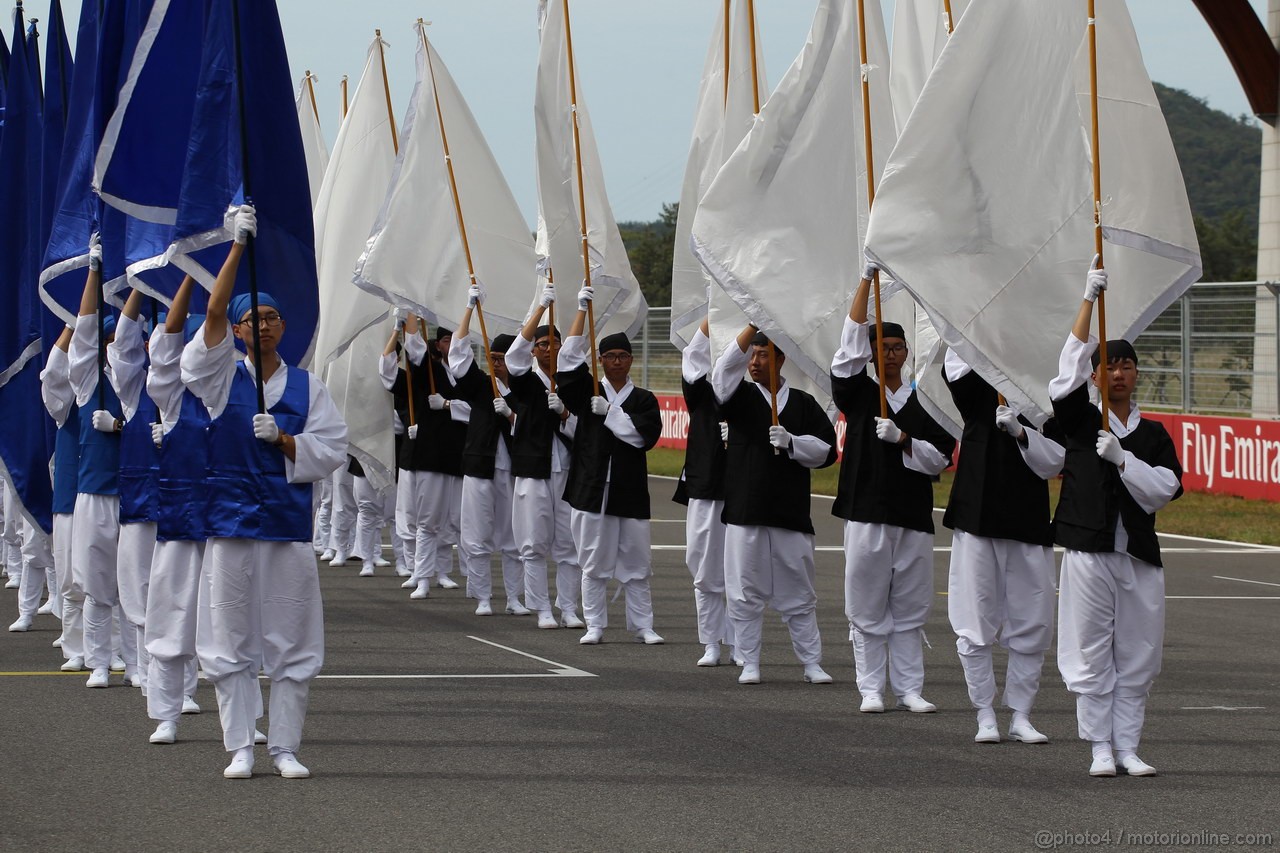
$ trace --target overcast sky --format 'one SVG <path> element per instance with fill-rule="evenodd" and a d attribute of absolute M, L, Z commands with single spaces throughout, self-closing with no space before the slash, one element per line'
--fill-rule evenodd
<path fill-rule="evenodd" d="M 318 94 L 325 133 L 332 144 L 340 119 L 339 80 L 347 73 L 353 93 L 376 27 L 390 44 L 388 69 L 398 121 L 407 106 L 414 80 L 414 22 L 420 15 L 432 23 L 429 35 L 467 98 L 523 210 L 531 221 L 536 211 L 532 104 L 537 45 L 536 0 L 277 0 L 296 83 L 308 68 L 319 77 Z M 582 93 L 592 112 L 611 201 L 619 221 L 656 219 L 663 203 L 678 199 L 701 71 L 711 32 L 723 5 L 718 0 L 571 0 L 573 35 Z M 1128 0 L 1152 79 L 1188 91 L 1230 114 L 1250 113 L 1246 98 L 1227 59 L 1191 0 Z M 755 0 L 769 84 L 775 85 L 804 43 L 818 0 Z M 46 18 L 50 0 L 27 0 L 27 15 Z M 73 32 L 80 0 L 65 0 L 63 8 Z M 892 20 L 892 0 L 882 0 L 887 22 Z M 1261 15 L 1267 0 L 1250 0 Z M 1055 0 L 1079 3 L 1084 16 L 1085 0 Z"/>

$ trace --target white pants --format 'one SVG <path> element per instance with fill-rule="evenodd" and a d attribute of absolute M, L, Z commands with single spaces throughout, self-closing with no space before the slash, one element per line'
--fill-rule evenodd
<path fill-rule="evenodd" d="M 300 745 L 310 682 L 321 669 L 324 656 L 323 612 L 316 564 L 309 543 L 217 538 L 207 541 L 210 588 L 210 648 L 201 657 L 208 677 L 216 686 L 226 751 L 233 751 L 253 745 L 255 716 L 261 695 L 257 677 L 259 663 L 271 682 L 268 746 L 272 753 L 296 751 Z"/>
<path fill-rule="evenodd" d="M 135 632 L 139 670 L 142 674 L 144 687 L 146 682 L 147 663 L 144 630 L 148 598 L 148 588 L 156 542 L 156 524 L 152 522 L 120 524 L 117 557 L 118 581 L 120 605 L 128 625 L 122 627 L 122 631 L 131 629 Z"/>
<path fill-rule="evenodd" d="M 1077 719 L 1080 738 L 1089 741 L 1111 741 L 1115 749 L 1136 750 L 1141 736 L 1147 694 L 1161 668 L 1165 607 L 1163 570 L 1123 553 L 1090 553 L 1067 550 L 1063 557 L 1060 584 L 1058 640 L 1058 666 L 1068 690 L 1077 696 Z"/>
<path fill-rule="evenodd" d="M 72 564 L 76 583 L 85 595 L 83 609 L 85 658 L 88 669 L 108 668 L 112 651 L 112 616 L 119 599 L 117 584 L 118 517 L 119 495 L 101 495 L 81 493 L 77 495 L 73 520 L 72 547 Z"/>
<path fill-rule="evenodd" d="M 513 531 L 524 566 L 525 578 L 525 606 L 541 615 L 551 610 L 547 562 L 550 558 L 556 562 L 556 606 L 563 612 L 576 613 L 581 593 L 581 571 L 570 523 L 571 508 L 562 498 L 567 472 L 553 472 L 548 480 L 516 476 L 512 506 L 512 521 Z"/>
<path fill-rule="evenodd" d="M 53 515 L 53 558 L 59 593 L 62 600 L 62 652 L 65 659 L 84 656 L 84 630 L 83 617 L 84 591 L 75 581 L 72 566 L 73 515 L 69 513 L 58 513 Z"/>
<path fill-rule="evenodd" d="M 333 498 L 332 479 L 328 478 L 315 482 L 313 489 L 314 523 L 313 544 L 318 553 L 328 547 L 331 535 L 331 518 Z"/>
<path fill-rule="evenodd" d="M 149 657 L 146 694 L 148 715 L 152 720 L 176 722 L 181 712 L 183 696 L 194 694 L 197 624 L 208 618 L 207 599 L 201 595 L 201 579 L 205 548 L 204 541 L 166 541 L 156 543 L 149 586 L 145 622 L 145 650 Z"/>
<path fill-rule="evenodd" d="M 972 704 L 979 709 L 994 707 L 996 687 L 992 650 L 996 642 L 1008 649 L 1008 664 L 1005 682 L 1004 704 L 1016 711 L 1030 714 L 1037 693 L 1044 654 L 1052 640 L 1055 593 L 1053 548 L 1010 540 L 987 538 L 956 530 L 953 535 L 948 591 L 948 611 Z"/>
<path fill-rule="evenodd" d="M 21 536 L 21 515 L 16 494 L 8 482 L 4 481 L 0 485 L 3 489 L 3 551 L 0 555 L 3 559 L 5 571 L 10 577 L 21 578 L 22 573 Z"/>
<path fill-rule="evenodd" d="M 627 631 L 637 633 L 654 628 L 650 584 L 651 569 L 650 548 L 650 525 L 648 519 L 623 518 L 602 513 L 589 513 L 574 509 L 571 513 L 571 528 L 577 547 L 582 576 L 582 598 L 584 617 L 588 628 L 604 629 L 608 626 L 607 599 L 608 579 L 616 579 L 625 593 Z M 608 489 L 607 485 L 604 499 L 607 503 Z"/>
<path fill-rule="evenodd" d="M 394 539 L 400 540 L 403 565 L 412 572 L 416 571 L 416 526 L 412 519 L 413 495 L 412 497 L 413 479 L 410 472 L 403 469 L 398 469 L 394 514 Z"/>
<path fill-rule="evenodd" d="M 722 642 L 732 645 L 734 641 L 732 625 L 727 616 L 724 559 L 725 526 L 721 520 L 723 501 L 689 499 L 686 517 L 686 563 L 693 579 L 699 641 L 703 645 Z"/>
<path fill-rule="evenodd" d="M 491 555 L 496 552 L 501 554 L 504 591 L 507 602 L 518 602 L 524 588 L 524 570 L 512 528 L 513 479 L 509 470 L 495 470 L 493 479 L 465 476 L 462 484 L 459 552 L 467 583 L 468 594 L 481 601 L 488 601 L 492 596 Z"/>
<path fill-rule="evenodd" d="M 357 515 L 357 508 L 353 492 L 354 478 L 343 465 L 332 476 L 332 507 L 330 515 L 330 534 L 329 547 L 337 553 L 350 555 L 354 546 Z"/>
<path fill-rule="evenodd" d="M 404 496 L 408 501 L 405 511 L 406 524 L 414 539 L 414 563 L 412 579 L 418 582 L 430 580 L 434 576 L 446 576 L 452 564 L 452 546 L 458 542 L 461 505 L 461 477 L 426 471 L 402 471 L 401 482 L 405 484 Z"/>
<path fill-rule="evenodd" d="M 747 664 L 759 666 L 764 612 L 767 604 L 780 614 L 789 631 L 795 656 L 805 665 L 821 663 L 822 647 L 817 624 L 813 538 L 811 534 L 774 527 L 727 525 L 725 533 L 725 580 L 728 613 L 736 635 L 738 652 Z"/>
<path fill-rule="evenodd" d="M 20 617 L 34 617 L 39 609 L 41 598 L 46 586 L 46 570 L 52 566 L 51 540 L 42 530 L 21 518 L 20 527 L 22 540 L 21 551 L 21 560 L 22 572 L 20 581 L 18 611 Z"/>
<path fill-rule="evenodd" d="M 394 489 L 389 487 L 386 492 L 379 492 L 365 476 L 354 476 L 353 493 L 357 509 L 357 516 L 354 553 L 358 554 L 366 564 L 371 563 L 381 556 L 380 530 L 391 518 L 394 508 Z"/>

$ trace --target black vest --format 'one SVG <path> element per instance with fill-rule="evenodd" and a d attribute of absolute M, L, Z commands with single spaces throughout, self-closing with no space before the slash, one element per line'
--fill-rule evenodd
<path fill-rule="evenodd" d="M 847 426 L 836 501 L 832 510 L 833 515 L 850 521 L 885 524 L 934 534 L 932 477 L 904 467 L 902 449 L 876 438 L 874 417 L 879 416 L 879 386 L 864 370 L 848 378 L 831 377 L 834 402 L 845 415 Z M 954 452 L 955 440 L 926 413 L 914 391 L 899 412 L 890 411 L 890 419 L 912 438 L 927 442 L 949 459 Z"/>
<path fill-rule="evenodd" d="M 1030 469 L 1023 458 L 1017 440 L 996 426 L 994 414 L 999 401 L 997 391 L 973 370 L 953 382 L 948 380 L 944 377 L 964 424 L 955 476 L 943 523 L 945 527 L 988 538 L 1004 539 L 1045 546 L 1052 544 L 1048 484 Z"/>
<path fill-rule="evenodd" d="M 1061 494 L 1053 523 L 1054 543 L 1073 550 L 1098 553 L 1115 551 L 1116 518 L 1121 518 L 1128 536 L 1127 554 L 1157 567 L 1162 566 L 1159 544 L 1155 531 L 1155 515 L 1144 512 L 1129 493 L 1116 466 L 1100 458 L 1096 452 L 1097 435 L 1102 421 L 1100 410 L 1089 401 L 1087 384 L 1083 384 L 1062 399 L 1053 401 L 1055 416 L 1062 433 L 1066 453 Z M 1164 427 L 1156 421 L 1142 419 L 1136 429 L 1120 440 L 1121 447 L 1148 465 L 1170 469 L 1181 482 L 1182 471 L 1173 442 Z M 1180 486 L 1174 499 L 1183 493 Z"/>
<path fill-rule="evenodd" d="M 591 414 L 589 406 L 593 391 L 604 396 L 592 380 L 588 366 L 582 363 L 575 370 L 556 373 L 558 392 L 568 409 L 578 417 L 569 470 L 563 497 L 570 506 L 581 511 L 627 518 L 649 519 L 651 514 L 648 489 L 646 452 L 656 444 L 661 435 L 661 416 L 656 397 L 647 390 L 635 386 L 620 407 L 629 416 L 645 444 L 640 449 L 617 439 L 605 424 L 605 417 Z M 607 504 L 602 507 L 607 477 L 609 485 Z"/>
<path fill-rule="evenodd" d="M 516 400 L 513 410 L 518 418 L 512 437 L 511 451 L 513 476 L 536 479 L 549 479 L 551 475 L 552 441 L 569 441 L 559 430 L 559 416 L 548 409 L 547 402 L 548 388 L 533 368 L 523 373 L 510 375 L 509 387 Z"/>
<path fill-rule="evenodd" d="M 511 424 L 509 420 L 496 414 L 493 409 L 493 384 L 488 375 L 473 361 L 468 372 L 457 381 L 457 392 L 460 398 L 468 402 L 472 408 L 467 426 L 462 465 L 463 475 L 483 479 L 494 479 L 498 442 L 502 440 L 511 452 Z M 504 398 L 514 411 L 516 407 L 514 394 L 509 389 Z"/>
<path fill-rule="evenodd" d="M 431 410 L 427 401 L 430 391 L 426 366 L 414 364 L 410 361 L 410 373 L 414 403 L 414 411 L 418 428 L 416 439 L 411 440 L 406 437 L 401 446 L 398 465 L 403 469 L 413 471 L 427 471 L 456 476 L 462 476 L 462 457 L 466 434 L 466 424 L 454 420 L 448 409 Z M 457 399 L 457 390 L 447 377 L 447 370 L 440 362 L 430 361 L 430 368 L 434 373 L 436 392 L 448 399 Z M 405 382 L 405 374 L 401 369 L 396 381 L 397 387 Z M 409 424 L 406 404 L 403 423 Z"/>
<path fill-rule="evenodd" d="M 810 514 L 811 492 L 810 469 L 793 460 L 784 450 L 776 454 L 767 437 L 772 418 L 770 402 L 753 382 L 744 381 L 721 407 L 721 414 L 730 426 L 725 468 L 725 504 L 722 516 L 723 523 L 744 526 L 765 526 L 798 531 L 812 535 L 814 530 Z M 812 435 L 828 443 L 831 449 L 821 468 L 830 466 L 836 459 L 836 439 L 834 427 L 817 401 L 806 393 L 791 387 L 786 405 L 779 413 L 779 423 L 792 435 Z"/>
<path fill-rule="evenodd" d="M 710 381 L 704 376 L 692 383 L 682 379 L 683 396 L 690 416 L 688 436 L 683 469 L 673 500 L 687 506 L 689 499 L 708 500 L 723 500 L 725 495 L 724 474 L 726 451 L 720 432 L 720 413 Z"/>

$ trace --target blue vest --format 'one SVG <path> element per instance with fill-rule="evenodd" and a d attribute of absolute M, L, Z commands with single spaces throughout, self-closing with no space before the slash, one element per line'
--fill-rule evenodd
<path fill-rule="evenodd" d="M 120 438 L 118 434 L 98 431 L 92 426 L 92 414 L 98 407 L 97 389 L 95 389 L 86 405 L 80 407 L 80 455 L 77 491 L 84 494 L 119 495 L 118 479 L 120 456 Z M 104 391 L 103 402 L 105 409 L 117 418 L 121 417 L 120 401 L 105 376 L 100 381 Z"/>
<path fill-rule="evenodd" d="M 207 474 L 209 417 L 207 408 L 193 393 L 184 390 L 178 420 L 164 438 L 159 454 L 157 532 L 157 541 L 202 541 L 207 538 L 204 514 L 207 502 L 203 487 Z"/>
<path fill-rule="evenodd" d="M 270 541 L 312 541 L 312 484 L 288 484 L 285 475 L 285 458 L 281 450 L 254 437 L 252 420 L 257 411 L 256 385 L 244 362 L 236 368 L 226 409 L 209 426 L 210 467 L 206 480 L 208 537 L 242 538 Z M 299 368 L 287 368 L 285 393 L 269 411 L 283 432 L 295 435 L 304 431 L 309 408 L 309 372 Z"/>
<path fill-rule="evenodd" d="M 80 456 L 80 421 L 78 408 L 73 404 L 62 427 L 57 430 L 55 440 L 53 478 L 53 494 L 52 513 L 57 514 L 73 514 L 76 499 Z"/>
<path fill-rule="evenodd" d="M 124 426 L 120 438 L 119 486 L 121 499 L 119 523 L 125 524 L 155 522 L 157 510 L 157 483 L 158 453 L 153 441 L 151 427 L 157 419 L 157 409 L 144 387 L 141 391 L 137 410 Z"/>

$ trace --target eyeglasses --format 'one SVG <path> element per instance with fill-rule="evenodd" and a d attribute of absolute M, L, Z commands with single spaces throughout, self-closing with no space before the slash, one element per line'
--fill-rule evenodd
<path fill-rule="evenodd" d="M 885 345 L 883 348 L 883 352 L 887 355 L 898 355 L 905 354 L 907 350 L 907 346 L 904 344 L 895 344 L 891 345 Z"/>
<path fill-rule="evenodd" d="M 262 314 L 258 319 L 258 326 L 264 325 L 269 328 L 274 328 L 279 326 L 282 321 L 282 317 L 278 313 Z M 239 321 L 239 325 L 252 325 L 252 317 L 247 317 Z"/>
<path fill-rule="evenodd" d="M 622 352 L 620 353 L 605 353 L 600 355 L 601 361 L 612 362 L 621 362 L 630 361 L 633 357 L 631 353 Z"/>
<path fill-rule="evenodd" d="M 534 349 L 542 351 L 548 351 L 551 347 L 551 342 L 544 340 L 535 343 L 533 346 Z M 557 347 L 559 346 L 559 342 L 557 342 Z"/>

